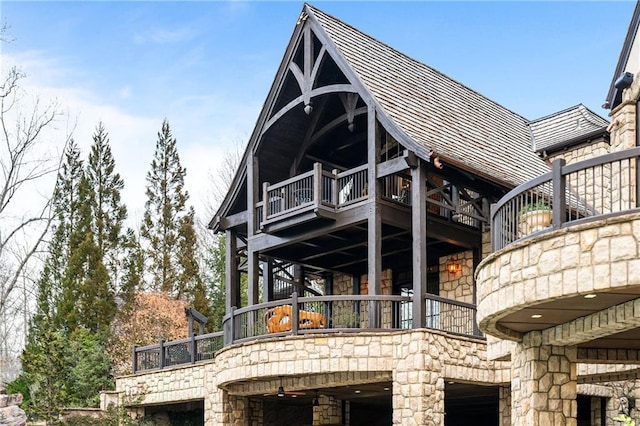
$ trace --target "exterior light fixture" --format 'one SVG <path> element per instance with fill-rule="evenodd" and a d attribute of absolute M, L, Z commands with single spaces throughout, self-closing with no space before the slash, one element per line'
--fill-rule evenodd
<path fill-rule="evenodd" d="M 592 299 L 597 297 L 597 295 L 592 293 L 590 294 L 588 294 L 584 295 L 584 298 L 587 299 Z"/>
<path fill-rule="evenodd" d="M 462 270 L 461 265 L 457 262 L 455 260 L 451 259 L 446 264 L 446 270 L 451 274 L 456 274 Z"/>
<path fill-rule="evenodd" d="M 542 317 L 542 315 L 540 314 L 535 314 L 531 315 L 531 318 L 534 319 L 538 319 Z"/>
<path fill-rule="evenodd" d="M 361 390 L 355 390 L 356 395 L 357 394 L 360 394 L 361 392 Z"/>
<path fill-rule="evenodd" d="M 319 404 L 318 394 L 318 390 L 315 391 L 315 396 L 312 402 L 312 405 L 313 407 L 317 407 L 321 404 Z"/>
<path fill-rule="evenodd" d="M 283 379 L 281 375 L 280 378 L 280 384 L 277 391 L 277 396 L 280 397 L 284 397 L 285 395 L 284 387 L 283 386 Z"/>

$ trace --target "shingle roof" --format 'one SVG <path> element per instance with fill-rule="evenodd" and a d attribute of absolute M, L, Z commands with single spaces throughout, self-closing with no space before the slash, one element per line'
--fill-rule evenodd
<path fill-rule="evenodd" d="M 579 140 L 581 138 L 586 138 L 598 132 L 604 132 L 609 123 L 608 121 L 596 114 L 581 104 L 575 106 L 553 114 L 531 121 L 530 126 L 532 132 L 534 144 L 534 150 L 540 152 L 552 147 L 558 147 L 567 142 Z"/>
<path fill-rule="evenodd" d="M 526 119 L 430 67 L 407 56 L 331 16 L 307 4 L 307 11 L 315 18 L 382 109 L 415 143 L 440 155 L 443 161 L 453 163 L 495 181 L 516 186 L 548 171 L 548 166 L 531 150 L 531 141 Z"/>

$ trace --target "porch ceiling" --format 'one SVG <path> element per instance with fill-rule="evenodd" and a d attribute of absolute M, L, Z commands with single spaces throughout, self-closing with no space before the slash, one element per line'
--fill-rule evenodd
<path fill-rule="evenodd" d="M 578 318 L 597 313 L 617 305 L 640 298 L 640 287 L 630 287 L 623 290 L 601 292 L 597 292 L 595 298 L 586 298 L 582 295 L 550 301 L 533 305 L 508 315 L 498 322 L 499 326 L 521 333 L 532 331 L 540 331 L 570 322 Z M 593 348 L 624 349 L 635 349 L 640 350 L 640 327 L 597 338 L 578 344 L 578 347 Z M 540 314 L 540 318 L 531 318 Z"/>
<path fill-rule="evenodd" d="M 272 250 L 266 250 L 265 254 L 278 258 L 298 263 L 312 269 L 358 274 L 366 273 L 369 260 L 367 223 L 356 223 L 351 226 L 312 236 Z M 382 224 L 382 268 L 407 268 L 411 267 L 412 237 L 410 230 L 387 224 Z M 427 237 L 427 255 L 429 264 L 437 264 L 440 257 L 460 251 L 464 249 L 450 242 L 431 237 Z"/>

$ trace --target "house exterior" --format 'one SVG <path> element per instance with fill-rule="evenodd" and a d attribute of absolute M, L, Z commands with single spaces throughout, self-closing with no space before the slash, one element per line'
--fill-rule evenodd
<path fill-rule="evenodd" d="M 133 350 L 134 375 L 117 378 L 117 392 L 105 396 L 104 405 L 112 400 L 142 414 L 191 413 L 206 425 L 461 425 L 473 420 L 473 425 L 610 425 L 621 410 L 635 416 L 635 380 L 640 362 L 640 218 L 636 159 L 640 154 L 635 131 L 640 84 L 624 73 L 637 73 L 640 48 L 635 40 L 640 12 L 637 6 L 609 94 L 610 123 L 580 104 L 532 122 L 310 5 L 304 6 L 227 197 L 209 225 L 214 232 L 224 233 L 226 244 L 226 317 L 222 331 Z"/>

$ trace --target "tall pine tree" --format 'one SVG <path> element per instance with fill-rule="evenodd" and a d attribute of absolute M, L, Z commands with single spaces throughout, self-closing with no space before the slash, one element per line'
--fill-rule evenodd
<path fill-rule="evenodd" d="M 121 200 L 120 194 L 124 187 L 124 183 L 119 174 L 115 172 L 115 161 L 112 154 L 107 133 L 102 123 L 99 123 L 93 136 L 93 142 L 86 169 L 86 175 L 90 186 L 92 190 L 91 205 L 93 212 L 92 230 L 98 251 L 109 273 L 109 286 L 111 291 L 115 291 L 120 277 L 126 236 L 124 229 L 124 222 L 127 216 L 127 210 Z"/>

